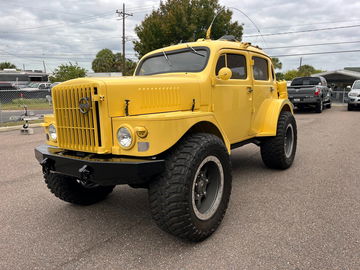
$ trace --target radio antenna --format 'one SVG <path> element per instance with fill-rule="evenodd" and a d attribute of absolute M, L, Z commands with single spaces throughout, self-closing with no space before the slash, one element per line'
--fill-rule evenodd
<path fill-rule="evenodd" d="M 262 34 L 261 33 L 260 29 L 258 27 L 255 23 L 246 13 L 239 9 L 234 7 L 229 7 L 229 9 L 233 9 L 238 11 L 242 14 L 254 25 L 262 39 L 265 45 L 265 47 L 266 45 L 267 47 L 266 42 Z"/>
<path fill-rule="evenodd" d="M 219 14 L 225 10 L 225 8 L 221 8 L 223 9 L 219 10 L 217 14 L 216 14 L 211 22 L 211 23 L 208 29 L 207 30 L 206 35 L 206 39 L 210 39 L 211 37 L 211 29 L 214 22 L 216 18 Z"/>
<path fill-rule="evenodd" d="M 266 47 L 266 42 L 260 30 L 253 20 L 249 17 L 246 13 L 239 9 L 234 7 L 230 7 L 227 9 L 232 9 L 238 11 L 242 14 L 254 25 L 258 32 L 262 39 Z M 208 29 L 207 30 L 206 35 L 206 39 L 210 39 L 211 37 L 211 29 L 214 22 L 218 15 L 226 9 L 225 7 L 218 11 L 218 12 L 214 17 Z"/>

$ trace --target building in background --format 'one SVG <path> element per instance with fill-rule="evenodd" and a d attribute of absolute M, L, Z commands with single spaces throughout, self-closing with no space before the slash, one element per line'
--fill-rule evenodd
<path fill-rule="evenodd" d="M 48 82 L 48 74 L 43 72 L 42 70 L 32 70 L 18 71 L 15 69 L 5 69 L 0 71 L 0 90 L 4 90 L 19 89 L 24 87 L 28 85 L 29 83 L 34 82 Z"/>
<path fill-rule="evenodd" d="M 86 75 L 86 77 L 122 77 L 122 73 L 120 72 L 106 72 L 98 73 L 92 72 L 88 72 Z"/>
<path fill-rule="evenodd" d="M 344 69 L 340 70 L 322 72 L 322 73 L 313 74 L 312 76 L 320 76 L 324 77 L 327 81 L 329 86 L 331 86 L 334 91 L 343 91 L 347 89 L 347 86 L 351 86 L 355 80 L 359 80 L 360 78 L 360 67 L 345 67 Z"/>

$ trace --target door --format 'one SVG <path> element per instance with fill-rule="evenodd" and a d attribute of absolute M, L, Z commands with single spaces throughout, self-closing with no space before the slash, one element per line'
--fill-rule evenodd
<path fill-rule="evenodd" d="M 261 109 L 264 109 L 268 102 L 275 97 L 276 97 L 275 84 L 276 83 L 273 68 L 269 59 L 259 54 L 251 53 L 251 59 L 253 83 L 253 110 L 252 127 L 251 132 L 254 134 L 258 133 L 253 124 L 256 123 L 256 118 L 261 111 Z"/>
<path fill-rule="evenodd" d="M 213 95 L 214 111 L 221 127 L 224 129 L 231 143 L 235 143 L 249 137 L 249 132 L 251 123 L 252 97 L 252 83 L 250 73 L 249 75 L 250 66 L 247 52 L 241 52 L 234 50 L 223 50 L 218 53 L 216 66 L 214 72 L 216 77 Z M 231 69 L 232 73 L 232 77 L 228 80 L 222 80 L 218 78 L 218 72 L 223 67 L 227 67 Z"/>

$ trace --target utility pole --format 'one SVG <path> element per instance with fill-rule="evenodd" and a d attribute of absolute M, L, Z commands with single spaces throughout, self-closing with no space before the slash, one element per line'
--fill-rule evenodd
<path fill-rule="evenodd" d="M 133 16 L 133 14 L 131 13 L 126 13 L 125 10 L 125 3 L 123 3 L 123 7 L 122 11 L 116 10 L 116 14 L 117 13 L 119 17 L 122 17 L 123 23 L 123 28 L 122 45 L 122 52 L 123 50 L 122 57 L 122 67 L 123 65 L 122 72 L 123 77 L 124 75 L 126 70 L 126 66 L 125 49 L 125 18 L 128 16 Z"/>
<path fill-rule="evenodd" d="M 46 67 L 44 59 L 43 61 L 44 73 L 46 73 Z"/>
<path fill-rule="evenodd" d="M 300 57 L 300 58 L 299 71 L 302 66 L 302 57 Z"/>

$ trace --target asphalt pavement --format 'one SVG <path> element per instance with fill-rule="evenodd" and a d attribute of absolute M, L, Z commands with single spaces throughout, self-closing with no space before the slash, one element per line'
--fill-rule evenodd
<path fill-rule="evenodd" d="M 42 179 L 41 169 L 34 157 L 33 148 L 43 142 L 45 137 L 40 128 L 35 129 L 35 135 L 20 135 L 19 131 L 0 132 L 0 269 L 197 269 L 282 269 L 291 270 L 314 269 L 360 269 L 360 142 L 360 111 L 348 112 L 345 107 L 335 107 L 320 114 L 308 112 L 296 114 L 298 129 L 298 148 L 294 164 L 289 170 L 281 171 L 267 169 L 262 163 L 258 147 L 249 144 L 232 152 L 233 178 L 233 189 L 228 211 L 219 229 L 206 241 L 196 244 L 179 240 L 159 230 L 151 219 L 146 189 L 132 189 L 126 186 L 118 186 L 107 200 L 95 205 L 86 207 L 75 206 L 59 200 L 48 191 Z"/>

